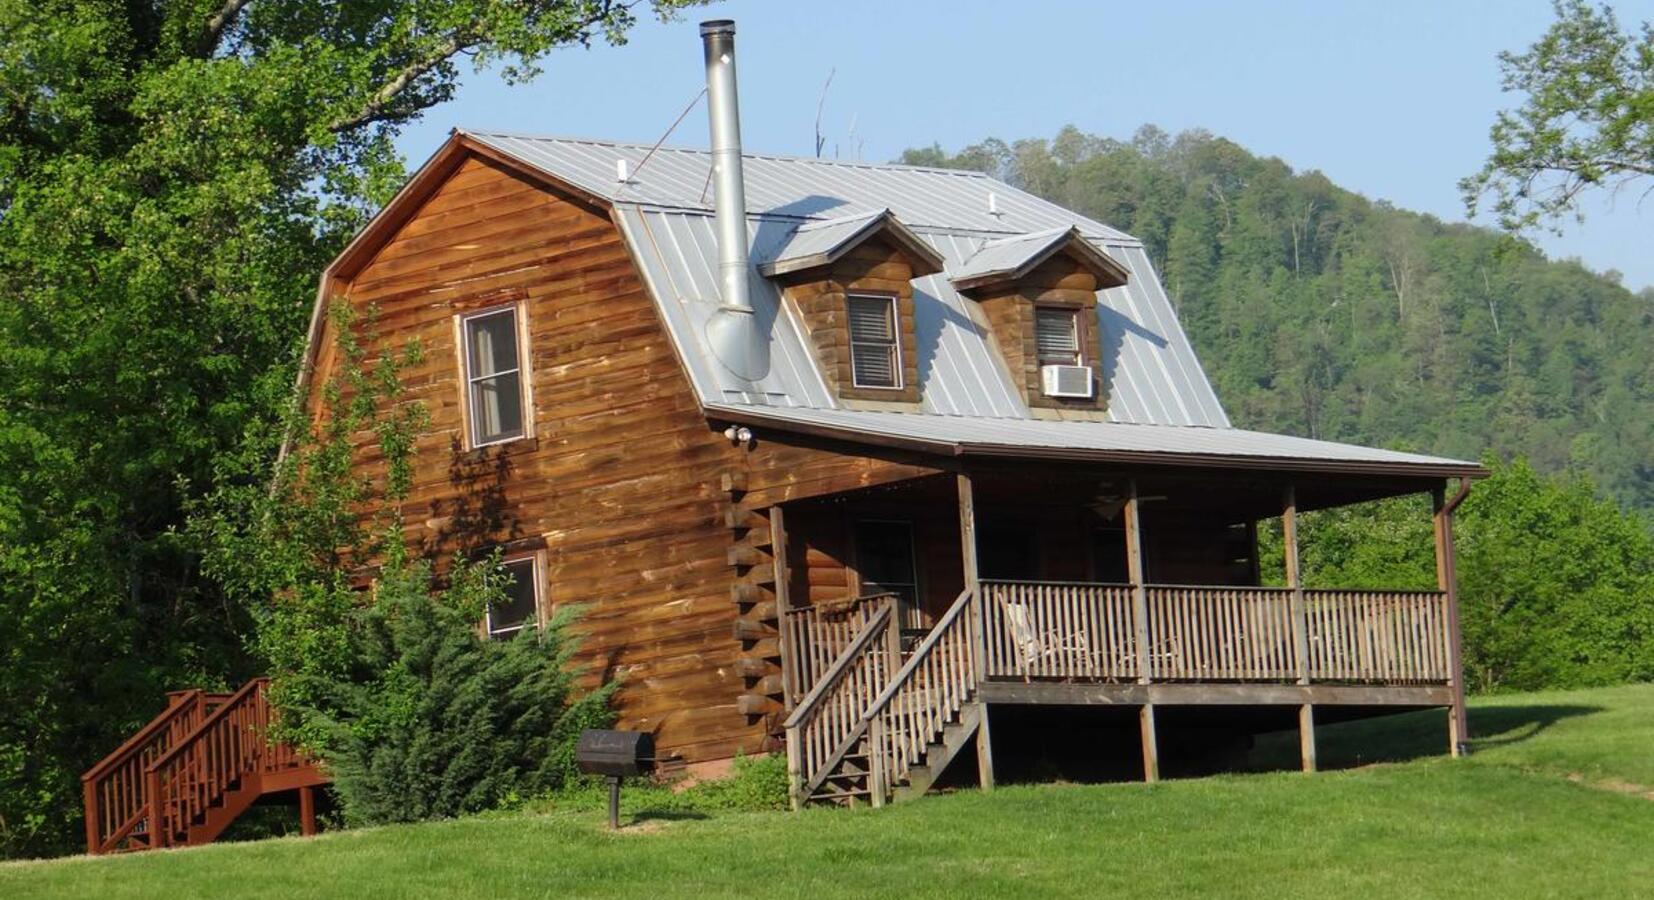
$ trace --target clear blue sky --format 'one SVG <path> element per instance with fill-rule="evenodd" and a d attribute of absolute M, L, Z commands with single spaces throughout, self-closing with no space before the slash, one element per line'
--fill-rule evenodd
<path fill-rule="evenodd" d="M 1465 218 L 1454 183 L 1477 168 L 1488 151 L 1487 131 L 1496 110 L 1516 100 L 1499 92 L 1496 52 L 1530 45 L 1553 18 L 1548 0 L 1374 0 L 1370 2 L 1094 2 L 951 0 L 730 0 L 688 12 L 676 23 L 643 22 L 625 47 L 565 50 L 550 57 L 540 79 L 511 87 L 491 73 L 469 75 L 454 101 L 434 109 L 399 142 L 410 162 L 422 162 L 454 125 L 653 142 L 704 83 L 696 22 L 717 16 L 736 19 L 744 140 L 748 150 L 810 154 L 818 96 L 829 71 L 836 70 L 822 119 L 829 152 L 888 161 L 907 147 L 939 142 L 950 151 L 985 138 L 1049 137 L 1066 123 L 1094 133 L 1125 138 L 1146 121 L 1170 131 L 1201 127 L 1300 169 L 1319 169 L 1345 188 L 1454 221 Z M 1654 285 L 1654 199 L 1630 193 L 1589 203 L 1586 222 L 1561 237 L 1535 235 L 1552 256 L 1577 256 L 1595 270 L 1618 269 L 1632 289 Z M 679 125 L 670 142 L 700 146 L 707 140 L 704 105 Z M 1654 0 L 1616 1 L 1622 24 L 1654 19 Z"/>

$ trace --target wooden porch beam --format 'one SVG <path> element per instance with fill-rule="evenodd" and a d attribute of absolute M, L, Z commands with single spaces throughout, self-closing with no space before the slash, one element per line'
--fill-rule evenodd
<path fill-rule="evenodd" d="M 1146 582 L 1142 548 L 1140 509 L 1136 480 L 1127 480 L 1124 510 L 1128 578 L 1133 590 L 1133 616 L 1134 638 L 1139 684 L 1147 684 L 1152 680 L 1151 657 L 1149 643 L 1148 614 Z"/>
<path fill-rule="evenodd" d="M 1447 634 L 1448 682 L 1453 701 L 1449 709 L 1449 729 L 1450 751 L 1455 758 L 1468 753 L 1469 730 L 1464 698 L 1461 634 L 1456 584 L 1456 554 L 1453 529 L 1453 513 L 1470 491 L 1470 479 L 1463 478 L 1457 493 L 1451 501 L 1446 500 L 1444 486 L 1438 486 L 1432 490 L 1433 519 L 1438 586 L 1445 596 L 1447 619 Z"/>
<path fill-rule="evenodd" d="M 780 643 L 784 706 L 789 712 L 801 694 L 801 686 L 794 684 L 793 662 L 796 658 L 797 648 L 793 647 L 792 634 L 787 614 L 790 609 L 788 590 L 789 573 L 787 567 L 787 536 L 783 506 L 775 505 L 768 508 L 768 515 L 775 582 L 773 586 Z"/>
<path fill-rule="evenodd" d="M 1297 660 L 1298 684 L 1310 683 L 1309 654 L 1307 630 L 1307 618 L 1300 564 L 1297 522 L 1297 501 L 1295 485 L 1289 485 L 1284 489 L 1282 505 L 1283 539 L 1286 581 L 1292 590 L 1290 605 L 1295 656 Z"/>
<path fill-rule="evenodd" d="M 993 759 L 988 719 L 988 704 L 981 700 L 981 691 L 986 679 L 986 635 L 985 604 L 980 592 L 977 553 L 977 530 L 975 516 L 973 483 L 968 471 L 961 469 L 956 477 L 963 576 L 966 590 L 971 596 L 971 642 L 973 666 L 973 684 L 980 706 L 980 720 L 975 737 L 981 789 L 988 790 L 994 788 Z"/>

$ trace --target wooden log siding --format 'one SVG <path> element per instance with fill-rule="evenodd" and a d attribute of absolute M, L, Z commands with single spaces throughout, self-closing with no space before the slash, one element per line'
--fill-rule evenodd
<path fill-rule="evenodd" d="M 605 211 L 491 160 L 472 156 L 456 166 L 388 240 L 330 283 L 329 297 L 378 314 L 359 336 L 370 359 L 419 342 L 422 359 L 402 372 L 405 398 L 425 405 L 431 424 L 415 446 L 413 487 L 403 509 L 409 546 L 436 559 L 511 542 L 544 544 L 546 606 L 580 605 L 582 684 L 621 680 L 615 700 L 620 727 L 654 731 L 659 752 L 694 762 L 765 750 L 766 721 L 742 714 L 743 696 L 768 693 L 767 675 L 752 662 L 779 655 L 779 637 L 736 638 L 737 617 L 764 620 L 763 609 L 732 602 L 731 586 L 754 576 L 729 564 L 728 552 L 738 539 L 727 519 L 731 499 L 719 476 L 733 469 L 749 477 L 743 504 L 751 511 L 788 501 L 935 473 L 915 456 L 873 452 L 825 442 L 763 440 L 753 451 L 733 447 L 707 422 L 619 234 Z M 464 452 L 464 402 L 453 316 L 506 301 L 522 303 L 533 410 L 526 410 L 535 437 Z M 321 390 L 337 364 L 331 324 L 322 333 L 309 401 L 319 418 Z M 354 436 L 358 473 L 382 483 L 386 463 L 371 432 Z"/>

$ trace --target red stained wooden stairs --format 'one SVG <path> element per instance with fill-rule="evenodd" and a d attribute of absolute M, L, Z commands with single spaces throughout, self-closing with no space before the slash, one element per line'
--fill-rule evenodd
<path fill-rule="evenodd" d="M 88 852 L 94 855 L 210 843 L 262 797 L 280 794 L 297 795 L 303 834 L 315 831 L 315 789 L 329 780 L 318 764 L 289 746 L 267 740 L 273 713 L 267 699 L 268 680 L 259 677 L 230 695 L 191 690 L 170 693 L 168 707 L 117 749 L 82 776 Z"/>

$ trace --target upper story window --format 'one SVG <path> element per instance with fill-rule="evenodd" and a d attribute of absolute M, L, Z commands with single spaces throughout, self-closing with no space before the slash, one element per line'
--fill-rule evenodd
<path fill-rule="evenodd" d="M 519 339 L 519 308 L 515 305 L 469 315 L 462 319 L 466 397 L 471 447 L 501 443 L 526 436 L 525 411 L 527 406 Z"/>
<path fill-rule="evenodd" d="M 485 613 L 485 629 L 490 638 L 508 638 L 527 627 L 538 627 L 540 623 L 541 596 L 541 582 L 537 556 L 529 556 L 505 561 L 500 565 L 511 576 L 512 582 L 506 589 L 504 600 L 489 607 Z"/>
<path fill-rule="evenodd" d="M 1058 365 L 1075 366 L 1083 364 L 1080 349 L 1078 321 L 1078 311 L 1073 309 L 1047 308 L 1036 308 L 1036 345 L 1039 365 Z"/>
<path fill-rule="evenodd" d="M 901 363 L 898 337 L 897 300 L 892 296 L 868 295 L 851 295 L 847 298 L 851 364 L 853 387 L 901 390 Z"/>

